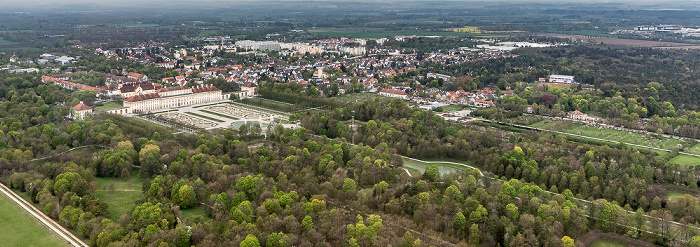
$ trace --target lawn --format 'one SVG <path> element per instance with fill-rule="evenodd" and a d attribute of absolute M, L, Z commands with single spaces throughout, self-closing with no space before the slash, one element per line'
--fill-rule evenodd
<path fill-rule="evenodd" d="M 363 102 L 371 98 L 381 97 L 385 97 L 374 93 L 354 93 L 352 94 L 346 94 L 336 97 L 335 98 L 335 99 L 340 101 L 349 103 L 358 102 Z"/>
<path fill-rule="evenodd" d="M 625 245 L 620 244 L 616 243 L 606 240 L 598 240 L 594 242 L 588 247 L 625 247 Z"/>
<path fill-rule="evenodd" d="M 449 105 L 441 107 L 443 112 L 449 112 L 454 111 L 461 110 L 465 108 L 464 106 L 456 105 Z"/>
<path fill-rule="evenodd" d="M 197 207 L 186 209 L 181 209 L 181 220 L 184 220 L 189 218 L 190 221 L 194 220 L 196 216 L 201 216 L 206 219 L 210 219 L 209 218 L 205 213 L 204 207 L 203 206 L 199 206 Z"/>
<path fill-rule="evenodd" d="M 671 201 L 675 201 L 677 198 L 686 194 L 691 194 L 691 195 L 693 194 L 686 191 L 685 191 L 672 188 L 669 188 L 666 194 L 666 198 Z"/>
<path fill-rule="evenodd" d="M 210 117 L 195 113 L 191 112 L 184 112 L 184 113 L 201 118 L 209 120 L 216 122 L 220 122 L 218 123 L 224 122 L 224 121 L 214 118 Z"/>
<path fill-rule="evenodd" d="M 112 101 L 110 102 L 105 102 L 101 105 L 94 108 L 95 111 L 111 109 L 124 107 L 123 106 L 123 103 L 120 101 Z"/>
<path fill-rule="evenodd" d="M 275 101 L 259 98 L 247 98 L 239 101 L 241 103 L 248 105 L 256 106 L 274 110 L 284 112 L 293 112 L 305 109 L 305 108 L 297 105 L 281 102 Z"/>
<path fill-rule="evenodd" d="M 89 147 L 84 147 L 72 150 L 69 152 L 75 155 L 78 155 L 86 153 L 91 153 L 91 154 L 102 150 L 104 149 L 100 147 L 88 146 Z"/>
<path fill-rule="evenodd" d="M 404 166 L 410 170 L 412 169 L 418 171 L 416 172 L 424 173 L 425 169 L 428 165 L 438 165 L 439 170 L 441 175 L 453 172 L 463 171 L 469 169 L 468 167 L 461 166 L 453 164 L 443 163 L 432 163 L 430 164 L 413 160 L 408 159 L 404 159 Z"/>
<path fill-rule="evenodd" d="M 0 198 L 0 238 L 3 246 L 69 246 L 67 243 L 30 215 L 23 209 L 9 198 L 3 194 Z"/>
<path fill-rule="evenodd" d="M 687 155 L 679 154 L 671 159 L 669 162 L 674 164 L 689 165 L 700 165 L 700 157 L 691 156 Z"/>
<path fill-rule="evenodd" d="M 636 133 L 631 133 L 614 129 L 591 127 L 579 124 L 573 124 L 562 121 L 548 120 L 544 120 L 530 125 L 532 127 L 558 131 L 585 136 L 609 140 L 612 141 L 621 142 L 664 149 L 672 149 L 684 143 L 676 139 L 668 138 L 655 138 L 644 134 Z"/>
<path fill-rule="evenodd" d="M 688 153 L 696 154 L 700 154 L 700 143 L 699 143 L 695 145 L 688 150 Z"/>
<path fill-rule="evenodd" d="M 106 202 L 109 207 L 110 218 L 117 221 L 121 216 L 126 214 L 132 210 L 135 205 L 135 201 L 142 195 L 142 184 L 143 180 L 138 176 L 138 170 L 132 170 L 131 175 L 129 179 L 114 178 L 100 177 L 96 178 L 98 185 L 96 193 L 95 192 L 96 197 Z M 114 185 L 114 192 L 110 192 L 110 185 Z"/>
<path fill-rule="evenodd" d="M 5 45 L 14 45 L 18 44 L 18 43 L 11 41 L 0 38 L 0 46 Z"/>

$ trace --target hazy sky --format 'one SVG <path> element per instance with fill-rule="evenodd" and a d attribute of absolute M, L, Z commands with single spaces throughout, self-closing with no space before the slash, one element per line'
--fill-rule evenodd
<path fill-rule="evenodd" d="M 177 0 L 0 0 L 0 9 L 7 8 L 13 8 L 28 9 L 36 8 L 36 10 L 47 7 L 55 8 L 75 6 L 98 7 L 135 7 L 144 6 L 156 8 L 161 5 L 180 7 L 211 7 L 211 5 L 215 5 L 231 7 L 242 4 L 249 5 L 260 5 L 261 9 L 267 4 L 282 1 L 289 3 L 299 2 L 299 4 L 307 4 L 310 2 L 323 2 L 330 3 L 337 2 L 365 4 L 377 3 L 398 2 L 404 4 L 412 2 L 446 2 L 442 0 L 332 0 L 307 0 L 303 1 L 289 0 L 202 0 L 195 1 Z M 626 7 L 635 7 L 644 8 L 647 6 L 675 8 L 681 7 L 695 9 L 700 8 L 700 0 L 685 0 L 681 1 L 675 0 L 569 0 L 474 0 L 452 0 L 449 2 L 496 3 L 504 3 L 508 2 L 515 3 L 541 2 L 550 3 L 570 3 L 574 4 L 587 3 L 619 3 Z"/>

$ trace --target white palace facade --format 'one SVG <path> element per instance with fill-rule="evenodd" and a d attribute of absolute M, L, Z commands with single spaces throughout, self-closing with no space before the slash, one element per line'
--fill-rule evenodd
<path fill-rule="evenodd" d="M 123 104 L 124 108 L 114 109 L 114 113 L 127 114 L 137 112 L 152 112 L 158 110 L 212 102 L 229 99 L 230 94 L 222 94 L 221 90 L 213 86 L 206 86 L 190 88 L 182 86 L 171 87 L 159 89 L 155 93 L 139 94 L 124 99 Z"/>

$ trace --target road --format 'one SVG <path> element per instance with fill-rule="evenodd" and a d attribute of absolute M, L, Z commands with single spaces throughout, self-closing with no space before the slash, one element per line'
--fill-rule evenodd
<path fill-rule="evenodd" d="M 89 246 L 77 237 L 64 228 L 44 214 L 32 205 L 11 190 L 3 184 L 0 184 L 0 191 L 6 195 L 9 198 L 20 206 L 25 210 L 33 217 L 37 219 L 43 224 L 53 231 L 71 245 L 77 247 L 85 247 Z"/>

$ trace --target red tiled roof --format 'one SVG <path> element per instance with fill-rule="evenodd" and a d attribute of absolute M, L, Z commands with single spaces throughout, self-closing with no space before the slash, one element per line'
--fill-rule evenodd
<path fill-rule="evenodd" d="M 202 86 L 204 87 L 200 87 L 192 88 L 192 92 L 194 93 L 211 92 L 216 91 L 220 91 L 219 89 L 213 86 Z"/>
<path fill-rule="evenodd" d="M 124 100 L 124 101 L 129 102 L 135 102 L 148 100 L 157 98 L 161 98 L 160 97 L 158 93 L 153 93 L 149 94 L 141 94 L 132 96 Z"/>
<path fill-rule="evenodd" d="M 74 110 L 77 111 L 84 111 L 93 109 L 89 107 L 81 102 L 79 104 L 71 108 Z"/>
<path fill-rule="evenodd" d="M 176 86 L 174 87 L 170 87 L 159 89 L 158 92 L 167 92 L 181 90 L 188 89 L 188 87 L 182 86 Z"/>

